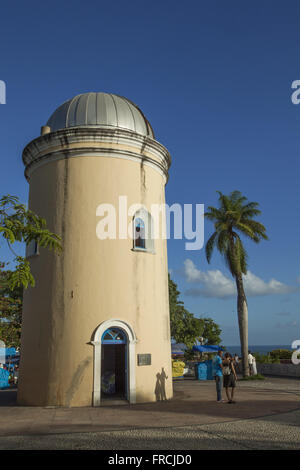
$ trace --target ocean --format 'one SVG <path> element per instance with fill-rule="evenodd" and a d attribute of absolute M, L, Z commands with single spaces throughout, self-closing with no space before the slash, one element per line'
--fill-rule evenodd
<path fill-rule="evenodd" d="M 253 353 L 255 352 L 266 355 L 269 352 L 275 349 L 285 349 L 292 350 L 291 345 L 249 345 L 248 349 Z M 237 346 L 230 346 L 224 345 L 229 353 L 233 355 L 236 353 L 239 356 L 241 356 L 241 349 L 239 345 Z"/>

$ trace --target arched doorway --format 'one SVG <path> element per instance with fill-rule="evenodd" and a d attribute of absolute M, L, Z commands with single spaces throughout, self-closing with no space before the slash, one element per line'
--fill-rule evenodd
<path fill-rule="evenodd" d="M 121 320 L 114 319 L 103 322 L 99 325 L 95 331 L 91 343 L 94 347 L 94 369 L 93 392 L 93 406 L 100 406 L 102 398 L 106 396 L 102 390 L 102 368 L 106 371 L 108 367 L 113 365 L 113 361 L 106 361 L 105 357 L 114 349 L 108 349 L 115 345 L 120 347 L 118 352 L 115 347 L 115 353 L 118 357 L 115 358 L 115 364 L 117 363 L 118 386 L 122 393 L 122 383 L 123 385 L 123 397 L 127 399 L 130 403 L 136 403 L 136 381 L 135 377 L 136 369 L 136 360 L 135 345 L 137 341 L 133 328 L 127 323 Z M 120 374 L 120 369 L 123 362 L 124 367 L 124 375 Z M 102 355 L 104 355 L 104 359 L 102 361 Z"/>
<path fill-rule="evenodd" d="M 101 341 L 101 386 L 102 398 L 110 399 L 109 398 L 127 399 L 127 385 L 128 381 L 127 372 L 128 368 L 127 361 L 127 336 L 124 330 L 112 327 L 108 329 L 103 333 Z"/>

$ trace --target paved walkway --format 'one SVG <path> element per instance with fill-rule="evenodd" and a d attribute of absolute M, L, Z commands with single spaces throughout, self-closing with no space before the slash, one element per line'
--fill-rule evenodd
<path fill-rule="evenodd" d="M 272 449 L 300 449 L 300 380 L 271 378 L 264 381 L 246 382 L 238 381 L 237 404 L 216 404 L 215 399 L 215 386 L 213 382 L 204 382 L 188 380 L 174 382 L 174 400 L 149 404 L 77 408 L 54 408 L 20 407 L 14 405 L 16 392 L 12 391 L 0 391 L 0 449 L 110 449 L 114 450 L 131 449 L 251 449 L 255 448 Z"/>

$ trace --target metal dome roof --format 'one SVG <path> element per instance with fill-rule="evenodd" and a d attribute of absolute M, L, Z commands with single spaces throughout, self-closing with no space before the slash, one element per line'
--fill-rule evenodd
<path fill-rule="evenodd" d="M 150 124 L 142 112 L 136 105 L 126 98 L 114 94 L 102 93 L 103 92 L 96 93 L 92 92 L 78 95 L 67 101 L 57 108 L 48 120 L 47 125 L 54 131 L 65 128 L 82 126 L 111 127 L 116 127 L 130 130 L 140 134 L 154 138 L 154 134 Z"/>

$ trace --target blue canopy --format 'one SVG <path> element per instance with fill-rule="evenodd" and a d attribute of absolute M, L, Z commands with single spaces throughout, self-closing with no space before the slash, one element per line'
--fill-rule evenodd
<path fill-rule="evenodd" d="M 206 352 L 210 353 L 217 352 L 220 350 L 223 350 L 220 346 L 216 345 L 194 345 L 192 349 L 196 352 Z"/>
<path fill-rule="evenodd" d="M 10 358 L 15 356 L 19 353 L 17 353 L 15 348 L 13 347 L 11 348 L 0 348 L 0 357 L 7 358 L 5 359 Z"/>

